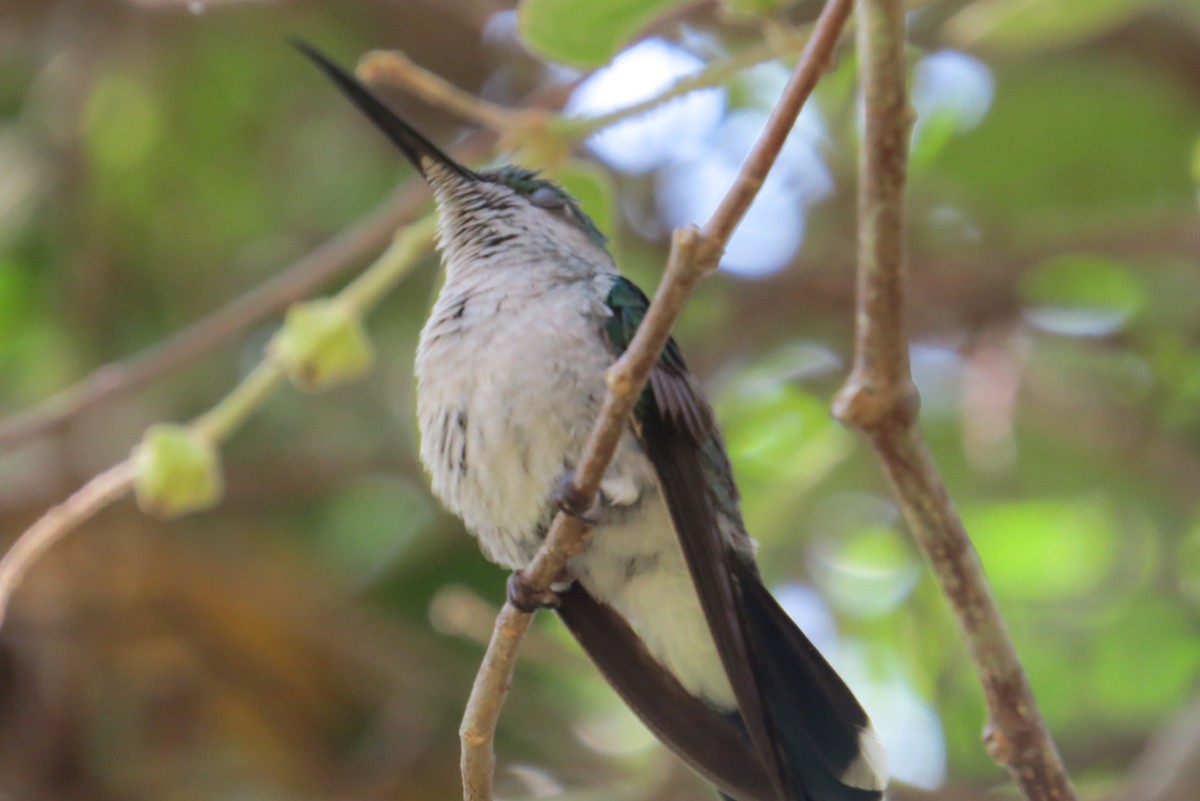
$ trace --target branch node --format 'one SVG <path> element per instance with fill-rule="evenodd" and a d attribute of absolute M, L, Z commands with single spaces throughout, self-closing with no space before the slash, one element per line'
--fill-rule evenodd
<path fill-rule="evenodd" d="M 464 729 L 460 734 L 460 740 L 469 746 L 474 747 L 482 746 L 488 742 L 488 738 L 478 734 L 473 731 L 468 731 Z"/>
<path fill-rule="evenodd" d="M 883 384 L 863 375 L 856 367 L 833 401 L 833 414 L 836 419 L 851 428 L 867 432 L 887 427 L 906 429 L 916 424 L 920 407 L 920 397 L 916 385 L 909 380 Z"/>
<path fill-rule="evenodd" d="M 834 416 L 867 436 L 900 503 L 910 532 L 929 560 L 942 591 L 949 602 L 983 688 L 990 716 L 983 736 L 985 747 L 996 762 L 1006 767 L 1028 801 L 1073 801 L 1075 797 L 1067 774 L 1037 707 L 1022 667 L 978 559 L 917 426 L 919 398 L 911 377 L 905 328 L 904 197 L 907 141 L 914 113 L 905 96 L 905 5 L 903 0 L 858 0 L 858 48 L 866 124 L 860 152 L 859 243 L 859 274 L 855 365 L 833 405 Z"/>
<path fill-rule="evenodd" d="M 700 276 L 717 270 L 725 250 L 723 242 L 713 241 L 713 238 L 701 235 L 696 231 L 697 240 L 688 243 L 688 247 L 697 249 L 695 260 Z"/>
<path fill-rule="evenodd" d="M 988 753 L 997 764 L 1007 766 L 1011 764 L 1016 750 L 1012 740 L 998 727 L 990 719 L 983 730 L 983 742 Z"/>
<path fill-rule="evenodd" d="M 607 389 L 616 397 L 624 399 L 630 397 L 634 381 L 631 374 L 632 370 L 628 357 L 623 356 L 615 361 L 605 372 L 604 376 Z"/>

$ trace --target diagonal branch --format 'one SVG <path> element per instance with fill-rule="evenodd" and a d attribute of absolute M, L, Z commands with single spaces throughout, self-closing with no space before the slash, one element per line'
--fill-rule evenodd
<path fill-rule="evenodd" d="M 30 567 L 45 551 L 88 519 L 133 490 L 136 479 L 135 457 L 131 456 L 92 478 L 71 496 L 45 513 L 20 536 L 0 561 L 0 625 L 4 623 L 10 600 Z M 335 297 L 345 303 L 348 311 L 360 317 L 370 311 L 394 285 L 408 273 L 431 244 L 433 236 L 433 219 L 429 217 L 410 225 L 397 234 L 390 247 L 358 277 Z M 275 349 L 269 349 L 263 359 L 214 407 L 188 424 L 190 432 L 211 443 L 220 444 L 230 437 L 275 391 L 285 380 L 285 367 Z"/>
<path fill-rule="evenodd" d="M 0 422 L 0 451 L 11 449 L 69 423 L 74 418 L 94 408 L 141 389 L 230 342 L 263 319 L 311 295 L 355 264 L 360 258 L 386 242 L 403 222 L 412 218 L 428 200 L 428 189 L 422 181 L 401 187 L 375 211 L 288 266 L 261 285 L 159 343 L 131 357 L 105 365 L 31 409 Z M 483 154 L 488 137 L 479 133 L 465 142 L 453 155 L 468 161 Z"/>
<path fill-rule="evenodd" d="M 127 459 L 98 474 L 65 500 L 47 511 L 19 537 L 0 562 L 0 625 L 5 621 L 9 599 L 30 568 L 48 549 L 81 524 L 128 493 L 133 488 L 134 472 L 132 460 Z"/>
<path fill-rule="evenodd" d="M 596 494 L 601 479 L 629 422 L 630 415 L 675 322 L 699 279 L 716 268 L 727 241 L 758 192 L 802 106 L 829 63 L 851 7 L 851 0 L 829 0 L 821 15 L 777 107 L 741 169 L 735 183 L 703 230 L 691 226 L 675 232 L 665 274 L 647 313 L 628 348 L 606 373 L 608 389 L 601 411 L 567 493 L 574 508 L 588 508 Z M 462 743 L 461 766 L 465 801 L 490 801 L 493 795 L 495 727 L 511 680 L 517 652 L 533 616 L 507 603 L 497 618 L 495 630 L 474 685 L 460 731 Z M 548 590 L 556 574 L 586 545 L 587 528 L 579 518 L 559 512 L 544 543 L 523 575 L 533 589 Z"/>
<path fill-rule="evenodd" d="M 480 98 L 456 86 L 439 75 L 419 66 L 400 50 L 370 51 L 361 58 L 356 73 L 369 83 L 399 86 L 424 101 L 496 133 L 505 133 L 519 124 L 523 115 L 547 113 L 543 110 L 525 109 L 513 110 Z"/>
<path fill-rule="evenodd" d="M 265 283 L 163 341 L 127 359 L 102 366 L 77 383 L 61 391 L 37 406 L 0 423 L 0 449 L 13 448 L 45 432 L 66 424 L 71 419 L 106 402 L 138 390 L 229 342 L 262 319 L 305 297 L 352 265 L 357 258 L 385 241 L 401 222 L 413 214 L 425 197 L 410 189 L 399 191 L 368 217 L 345 230 L 283 270 Z"/>
<path fill-rule="evenodd" d="M 427 195 L 426 186 L 420 182 L 397 192 L 375 212 L 292 264 L 263 284 L 160 343 L 130 357 L 101 366 L 81 380 L 27 410 L 0 421 L 0 450 L 10 449 L 69 424 L 77 416 L 143 388 L 228 343 L 260 320 L 310 295 L 349 268 L 360 256 L 381 244 L 403 222 L 414 215 Z M 508 139 L 510 143 L 551 135 L 574 143 L 605 127 L 638 116 L 684 94 L 722 84 L 737 72 L 795 49 L 797 37 L 791 32 L 713 63 L 694 75 L 686 76 L 650 99 L 592 118 L 568 118 L 542 107 L 535 95 L 532 104 L 514 111 L 472 96 L 416 64 L 399 51 L 373 51 L 362 58 L 357 72 L 368 81 L 395 84 L 431 103 L 483 127 L 450 154 L 468 163 L 482 156 L 487 129 Z"/>
<path fill-rule="evenodd" d="M 766 41 L 749 46 L 727 57 L 713 61 L 697 72 L 683 76 L 653 96 L 616 110 L 587 117 L 562 117 L 555 123 L 568 135 L 581 138 L 623 121 L 649 112 L 675 99 L 696 91 L 725 85 L 740 72 L 766 61 L 797 52 L 809 38 L 791 29 L 783 29 Z"/>
<path fill-rule="evenodd" d="M 834 413 L 842 422 L 863 432 L 876 454 L 901 505 L 909 529 L 927 557 L 955 617 L 985 692 L 990 720 L 984 736 L 991 756 L 1006 767 L 1029 801 L 1074 801 L 1074 791 L 1047 729 L 975 551 L 950 500 L 917 425 L 918 396 L 910 372 L 904 314 L 906 272 L 904 244 L 904 193 L 909 130 L 913 118 L 905 97 L 904 12 L 902 0 L 857 0 L 859 53 L 866 110 L 859 180 L 859 256 L 856 354 L 852 371 L 834 403 Z"/>

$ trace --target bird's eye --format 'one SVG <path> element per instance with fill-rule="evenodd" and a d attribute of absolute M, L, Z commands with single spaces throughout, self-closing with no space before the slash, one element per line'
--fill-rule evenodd
<path fill-rule="evenodd" d="M 561 209 L 564 205 L 562 197 L 552 189 L 546 186 L 542 186 L 533 191 L 528 198 L 531 203 L 537 207 L 549 210 Z"/>

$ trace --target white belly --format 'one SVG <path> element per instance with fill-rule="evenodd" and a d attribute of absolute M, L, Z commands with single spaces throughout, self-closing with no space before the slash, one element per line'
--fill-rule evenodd
<path fill-rule="evenodd" d="M 536 298 L 476 289 L 465 301 L 443 296 L 423 331 L 417 357 L 417 404 L 422 460 L 431 474 L 433 491 L 464 522 L 491 560 L 514 569 L 526 564 L 538 546 L 551 511 L 549 498 L 581 449 L 604 396 L 603 374 L 611 359 L 598 334 L 605 307 L 573 286 L 547 290 Z"/>
<path fill-rule="evenodd" d="M 464 522 L 490 560 L 514 570 L 525 566 L 534 554 L 555 511 L 551 496 L 582 450 L 599 410 L 605 389 L 603 374 L 612 360 L 599 334 L 606 308 L 577 288 L 564 287 L 529 298 L 477 291 L 464 300 L 443 294 L 422 335 L 417 359 L 418 407 L 422 460 L 431 474 L 434 493 Z M 650 650 L 689 691 L 726 710 L 734 706 L 733 695 L 706 624 L 652 467 L 631 435 L 625 435 L 602 486 L 607 497 L 621 509 L 595 531 L 587 551 L 572 561 L 569 568 L 593 596 L 611 606 L 633 625 Z"/>
<path fill-rule="evenodd" d="M 571 562 L 572 572 L 593 596 L 608 604 L 630 622 L 655 658 L 674 674 L 687 691 L 726 711 L 736 708 L 736 701 L 710 633 L 664 500 L 656 487 L 627 518 L 595 529 L 587 550 Z"/>

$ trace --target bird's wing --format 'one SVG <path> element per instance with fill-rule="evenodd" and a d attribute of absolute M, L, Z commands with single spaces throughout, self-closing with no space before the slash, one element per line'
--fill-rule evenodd
<path fill-rule="evenodd" d="M 636 712 L 648 728 L 699 773 L 739 801 L 777 801 L 775 790 L 759 756 L 731 717 L 720 713 L 687 692 L 671 673 L 657 662 L 625 620 L 609 607 L 593 598 L 581 584 L 577 583 L 560 595 L 559 616 L 601 672 L 630 708 Z"/>
<path fill-rule="evenodd" d="M 677 344 L 669 340 L 635 409 L 635 432 L 655 469 L 703 609 L 736 698 L 746 734 L 765 765 L 777 797 L 791 801 L 873 801 L 881 797 L 884 783 L 881 752 L 864 711 L 844 684 L 760 582 L 738 510 L 738 495 L 727 456 L 710 408 L 688 370 Z M 615 356 L 621 354 L 629 344 L 649 305 L 646 296 L 630 281 L 618 277 L 606 297 L 611 314 L 603 332 Z"/>

